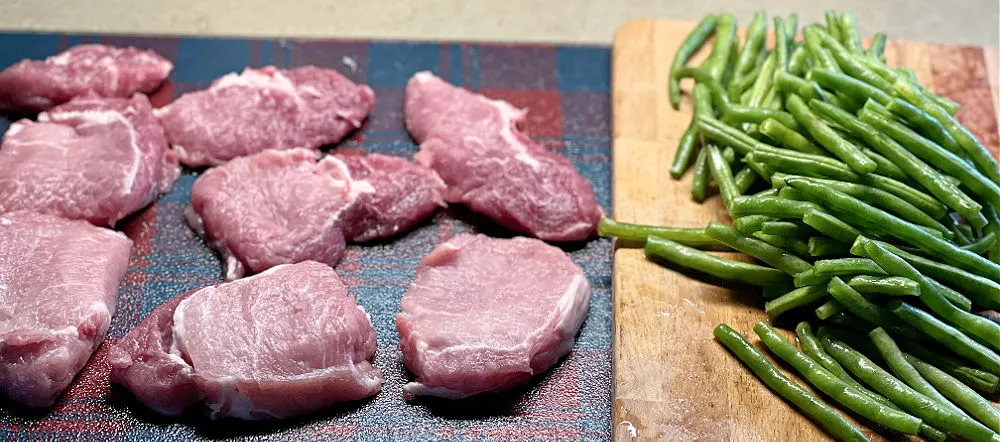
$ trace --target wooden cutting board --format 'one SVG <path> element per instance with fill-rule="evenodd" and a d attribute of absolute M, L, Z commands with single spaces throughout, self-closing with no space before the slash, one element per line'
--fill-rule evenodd
<path fill-rule="evenodd" d="M 828 438 L 822 431 L 771 392 L 712 338 L 712 328 L 724 321 L 757 342 L 751 328 L 756 322 L 767 319 L 757 289 L 717 287 L 644 260 L 641 250 L 617 249 L 614 261 L 614 435 L 616 440 L 735 440 L 802 441 Z M 710 220 L 730 221 L 717 195 L 702 204 L 693 203 L 690 194 L 691 174 L 676 182 L 668 174 L 678 140 L 690 122 L 692 107 L 689 94 L 685 94 L 681 110 L 672 110 L 667 99 L 666 83 L 672 56 L 694 23 L 659 20 L 632 21 L 617 31 L 613 49 L 613 190 L 614 218 L 627 222 L 701 228 Z M 997 154 L 998 48 L 975 48 L 891 41 L 886 51 L 889 64 L 911 66 L 925 85 L 962 103 L 963 108 L 957 116 Z"/>

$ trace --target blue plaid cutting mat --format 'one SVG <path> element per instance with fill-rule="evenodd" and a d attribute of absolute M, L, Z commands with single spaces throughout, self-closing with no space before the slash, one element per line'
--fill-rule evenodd
<path fill-rule="evenodd" d="M 375 362 L 386 378 L 382 392 L 370 400 L 338 406 L 303 418 L 279 422 L 212 422 L 196 416 L 170 420 L 146 411 L 123 387 L 108 384 L 107 344 L 118 340 L 163 301 L 190 289 L 221 282 L 219 257 L 186 226 L 183 215 L 196 174 L 186 170 L 169 194 L 119 227 L 135 241 L 130 268 L 120 288 L 120 301 L 107 342 L 99 349 L 60 401 L 44 413 L 29 412 L 0 401 L 0 439 L 15 440 L 366 440 L 605 440 L 611 435 L 611 242 L 601 239 L 566 249 L 575 262 L 582 266 L 594 288 L 590 310 L 574 349 L 561 363 L 527 387 L 501 395 L 457 402 L 422 399 L 406 402 L 400 389 L 410 376 L 402 363 L 394 317 L 419 260 L 439 243 L 460 232 L 483 231 L 498 235 L 509 235 L 479 217 L 457 208 L 444 210 L 422 226 L 390 241 L 349 247 L 337 270 L 350 291 L 370 314 L 380 341 Z M 206 87 L 215 77 L 247 67 L 316 65 L 335 69 L 355 81 L 368 84 L 376 91 L 376 107 L 365 127 L 333 149 L 378 152 L 410 157 L 418 150 L 403 127 L 402 104 L 405 83 L 416 71 L 429 70 L 450 82 L 529 109 L 526 131 L 546 146 L 567 156 L 592 184 L 602 208 L 611 213 L 611 182 L 609 49 L 604 47 L 509 44 L 318 40 L 283 40 L 0 33 L 0 69 L 25 58 L 45 58 L 76 44 L 91 42 L 151 48 L 177 64 L 168 84 L 152 96 L 153 105 L 163 105 L 180 94 Z M 0 134 L 11 122 L 0 116 Z"/>

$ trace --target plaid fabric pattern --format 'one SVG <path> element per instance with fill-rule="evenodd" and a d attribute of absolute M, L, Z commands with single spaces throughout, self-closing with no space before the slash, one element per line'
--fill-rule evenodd
<path fill-rule="evenodd" d="M 525 388 L 506 394 L 458 402 L 422 399 L 406 402 L 400 388 L 410 377 L 402 363 L 394 317 L 420 258 L 453 234 L 470 231 L 487 231 L 495 235 L 511 235 L 459 207 L 443 210 L 419 228 L 388 241 L 350 246 L 337 270 L 349 290 L 372 317 L 380 341 L 375 363 L 387 378 L 382 392 L 369 400 L 335 407 L 300 419 L 269 423 L 213 422 L 194 416 L 176 420 L 163 419 L 142 407 L 123 387 L 108 384 L 107 348 L 164 301 L 187 290 L 221 282 L 219 257 L 186 226 L 183 215 L 196 174 L 186 170 L 170 193 L 119 226 L 135 243 L 130 268 L 121 286 L 119 306 L 107 339 L 55 407 L 40 413 L 19 409 L 8 402 L 0 402 L 0 440 L 120 440 L 153 441 L 215 439 L 254 440 L 513 440 L 601 440 L 611 438 L 611 243 L 602 239 L 566 248 L 572 258 L 583 267 L 594 289 L 589 314 L 572 352 L 556 367 Z M 218 76 L 250 66 L 292 67 L 311 64 L 336 69 L 353 80 L 369 84 L 376 91 L 377 105 L 366 126 L 336 148 L 411 157 L 418 150 L 403 127 L 402 104 L 405 82 L 418 70 L 429 70 L 451 82 L 530 110 L 526 130 L 544 145 L 567 156 L 594 187 L 599 202 L 610 214 L 610 157 L 609 50 L 604 47 L 454 43 L 375 42 L 331 40 L 273 40 L 37 34 L 0 34 L 0 69 L 25 58 L 44 58 L 76 44 L 91 42 L 152 48 L 177 64 L 169 83 L 152 96 L 154 105 L 162 105 L 184 92 L 201 89 Z M 0 116 L 0 134 L 11 122 Z"/>

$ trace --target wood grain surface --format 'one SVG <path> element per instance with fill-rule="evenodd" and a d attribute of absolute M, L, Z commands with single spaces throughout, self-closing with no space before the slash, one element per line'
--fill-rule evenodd
<path fill-rule="evenodd" d="M 766 318 L 758 289 L 733 286 L 723 287 L 647 261 L 640 250 L 619 248 L 614 255 L 614 322 L 614 435 L 616 440 L 734 440 L 794 441 L 823 440 L 828 437 L 817 427 L 768 390 L 712 337 L 712 328 L 724 321 L 757 342 L 751 327 Z M 613 49 L 613 191 L 614 217 L 620 221 L 685 227 L 703 227 L 709 220 L 730 221 L 717 195 L 702 204 L 693 203 L 690 194 L 691 173 L 674 182 L 668 174 L 678 140 L 690 122 L 692 107 L 689 93 L 684 94 L 681 110 L 672 110 L 667 99 L 666 81 L 673 54 L 694 23 L 642 19 L 628 23 L 617 31 Z M 989 49 L 891 41 L 885 49 L 889 64 L 913 67 L 924 84 L 964 104 L 958 117 L 997 154 L 997 48 Z M 872 438 L 884 440 L 884 435 L 874 434 L 865 422 L 861 425 Z M 692 84 L 686 82 L 681 85 L 688 92 Z M 739 254 L 719 255 L 747 259 Z"/>

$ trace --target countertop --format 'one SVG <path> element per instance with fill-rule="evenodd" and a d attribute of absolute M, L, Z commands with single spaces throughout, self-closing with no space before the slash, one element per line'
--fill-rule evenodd
<path fill-rule="evenodd" d="M 802 20 L 809 22 L 821 20 L 823 12 L 830 9 L 853 10 L 858 14 L 863 35 L 883 30 L 893 38 L 973 45 L 1000 45 L 1000 2 L 996 0 L 825 0 L 806 2 L 795 0 L 764 0 L 752 2 L 733 0 L 673 1 L 665 0 L 394 0 L 372 1 L 316 0 L 0 0 L 0 30 L 23 30 L 161 34 L 406 39 L 508 41 L 610 44 L 615 30 L 630 19 L 655 17 L 695 21 L 707 13 L 725 10 L 735 13 L 743 24 L 748 22 L 754 10 L 763 8 L 773 15 L 797 12 Z"/>

